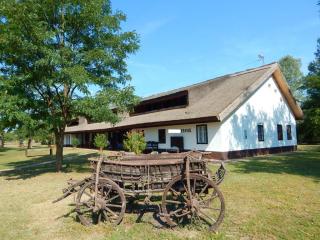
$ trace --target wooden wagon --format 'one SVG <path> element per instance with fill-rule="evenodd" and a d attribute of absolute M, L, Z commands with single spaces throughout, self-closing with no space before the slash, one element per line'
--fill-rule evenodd
<path fill-rule="evenodd" d="M 90 159 L 93 170 L 93 175 L 80 181 L 71 181 L 69 187 L 63 190 L 64 195 L 53 202 L 57 202 L 73 193 L 77 193 L 75 200 L 76 206 L 76 212 L 81 223 L 85 225 L 96 224 L 102 221 L 118 224 L 122 221 L 126 210 L 127 201 L 139 199 L 143 196 L 143 203 L 147 205 L 157 204 L 151 200 L 155 196 L 162 196 L 161 203 L 156 205 L 159 207 L 159 214 L 165 221 L 171 227 L 183 222 L 195 220 L 203 221 L 209 225 L 209 230 L 215 231 L 223 220 L 225 209 L 225 205 L 223 195 L 217 186 L 222 182 L 226 171 L 222 163 L 214 175 L 208 168 L 208 159 L 205 159 L 202 153 L 198 152 L 186 152 L 188 153 L 145 155 L 132 155 L 100 158 L 96 159 Z"/>

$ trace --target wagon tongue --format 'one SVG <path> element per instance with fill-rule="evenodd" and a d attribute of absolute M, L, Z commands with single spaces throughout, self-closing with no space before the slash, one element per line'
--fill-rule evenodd
<path fill-rule="evenodd" d="M 68 187 L 62 190 L 63 193 L 64 194 L 55 200 L 51 202 L 54 203 L 55 203 L 60 201 L 74 193 L 78 192 L 83 185 L 89 180 L 92 178 L 86 178 L 80 181 L 75 180 L 71 179 L 68 182 Z"/>

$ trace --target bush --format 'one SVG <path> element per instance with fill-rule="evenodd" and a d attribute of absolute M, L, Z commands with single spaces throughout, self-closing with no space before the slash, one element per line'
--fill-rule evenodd
<path fill-rule="evenodd" d="M 78 138 L 76 137 L 72 137 L 72 139 L 71 143 L 74 148 L 76 148 L 79 144 L 80 146 L 80 142 Z"/>
<path fill-rule="evenodd" d="M 17 140 L 17 137 L 15 133 L 13 132 L 7 132 L 5 133 L 4 134 L 4 140 L 8 142 L 12 142 Z"/>
<path fill-rule="evenodd" d="M 139 154 L 141 153 L 145 150 L 146 146 L 146 144 L 144 136 L 142 132 L 136 131 L 131 131 L 126 134 L 126 138 L 124 141 L 124 148 L 129 151 L 132 152 L 136 152 L 134 153 Z"/>
<path fill-rule="evenodd" d="M 109 143 L 105 134 L 97 134 L 94 139 L 94 145 L 98 148 L 99 148 L 102 153 L 103 148 L 106 148 L 109 144 Z"/>

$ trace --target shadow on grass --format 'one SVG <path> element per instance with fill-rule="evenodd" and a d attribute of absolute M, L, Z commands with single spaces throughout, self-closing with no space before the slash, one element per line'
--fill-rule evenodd
<path fill-rule="evenodd" d="M 130 216 L 136 216 L 135 223 L 149 224 L 156 228 L 168 228 L 169 226 L 160 216 L 159 206 L 155 204 L 153 204 L 147 205 L 142 202 L 139 203 L 135 201 L 129 201 L 126 205 L 125 216 L 123 217 Z M 66 213 L 62 215 L 57 217 L 56 220 L 63 218 L 68 218 L 78 222 L 80 225 L 81 223 L 77 216 L 76 207 L 76 203 L 72 203 L 68 205 L 72 207 L 72 209 Z M 180 226 L 185 226 L 186 224 L 184 225 L 180 224 Z M 150 213 L 152 217 L 151 219 L 150 217 Z M 149 215 L 146 218 L 145 215 Z"/>
<path fill-rule="evenodd" d="M 163 216 L 161 216 L 160 204 L 162 199 L 162 195 L 157 195 L 152 197 L 152 203 L 146 205 L 143 200 L 146 196 L 142 195 L 135 198 L 131 198 L 127 199 L 126 208 L 124 218 L 128 216 L 135 220 L 133 221 L 138 224 L 148 224 L 155 228 L 159 229 L 166 228 L 170 229 L 170 225 L 168 224 Z M 180 222 L 175 226 L 181 229 L 186 228 L 190 229 L 190 226 L 194 230 L 208 230 L 209 225 L 206 221 L 201 221 L 195 222 L 190 219 L 186 218 L 182 218 Z M 80 223 L 81 225 L 79 218 L 77 217 L 77 213 L 75 209 L 77 205 L 74 203 L 68 204 L 73 208 L 66 213 L 56 218 L 56 219 L 67 218 L 71 219 Z"/>
<path fill-rule="evenodd" d="M 55 156 L 50 156 L 46 155 L 48 156 L 43 156 L 34 158 L 34 159 L 16 162 L 13 162 L 6 164 L 11 170 L 11 168 L 14 170 L 1 172 L 0 176 L 4 176 L 8 180 L 26 179 L 38 176 L 39 175 L 50 172 L 56 172 L 55 163 Z M 64 155 L 63 166 L 62 172 L 86 172 L 91 173 L 90 167 L 90 163 L 87 158 L 96 156 L 98 155 L 94 153 L 84 155 L 75 153 L 71 153 L 73 154 L 68 154 Z M 43 163 L 49 161 L 54 161 L 50 163 L 39 165 L 35 165 Z"/>
<path fill-rule="evenodd" d="M 235 168 L 234 172 L 243 173 L 247 173 L 260 172 L 280 174 L 283 173 L 303 176 L 312 178 L 316 181 L 320 181 L 320 146 L 319 148 L 315 148 L 309 151 L 301 151 L 283 154 L 272 155 L 249 158 L 249 161 L 240 161 L 233 164 Z"/>

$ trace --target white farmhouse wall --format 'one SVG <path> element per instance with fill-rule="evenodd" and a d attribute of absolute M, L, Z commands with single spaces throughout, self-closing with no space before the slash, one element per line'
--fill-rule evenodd
<path fill-rule="evenodd" d="M 297 145 L 296 134 L 296 123 L 295 118 L 273 78 L 271 77 L 242 105 L 222 123 L 220 130 L 222 145 L 220 151 L 230 151 L 246 149 L 266 148 Z M 264 141 L 258 142 L 257 124 L 264 124 Z M 283 129 L 283 140 L 278 140 L 277 129 L 277 124 L 281 124 Z M 291 125 L 292 133 L 292 140 L 287 140 L 286 125 Z M 245 130 L 247 133 L 247 139 L 245 139 Z"/>
<path fill-rule="evenodd" d="M 208 135 L 208 144 L 197 144 L 196 133 L 196 124 L 176 125 L 173 126 L 144 128 L 146 141 L 158 141 L 158 129 L 166 129 L 166 144 L 159 144 L 159 148 L 164 149 L 170 149 L 170 136 L 184 136 L 184 149 L 222 152 L 249 149 L 265 148 L 296 145 L 296 122 L 294 116 L 291 111 L 281 93 L 272 76 L 242 105 L 236 110 L 225 120 L 221 123 L 207 123 Z M 258 139 L 257 124 L 264 124 L 264 141 L 259 143 Z M 175 134 L 169 134 L 167 129 L 191 129 L 191 132 Z M 283 140 L 279 142 L 277 134 L 277 124 L 282 124 L 283 130 Z M 292 140 L 287 140 L 286 125 L 291 125 L 292 133 Z M 246 140 L 244 131 L 248 132 Z"/>
<path fill-rule="evenodd" d="M 175 125 L 171 126 L 160 127 L 144 128 L 145 137 L 146 141 L 154 141 L 158 142 L 159 138 L 158 137 L 158 129 L 166 129 L 166 144 L 159 144 L 160 149 L 171 149 L 171 143 L 170 138 L 174 136 L 182 136 L 184 139 L 184 148 L 190 150 L 198 150 L 209 151 L 209 146 L 213 145 L 219 148 L 221 143 L 221 138 L 217 133 L 220 127 L 220 123 L 200 123 L 207 125 L 208 135 L 208 144 L 197 144 L 196 131 L 196 124 Z M 172 133 L 168 133 L 168 129 L 191 129 L 191 132 Z"/>

